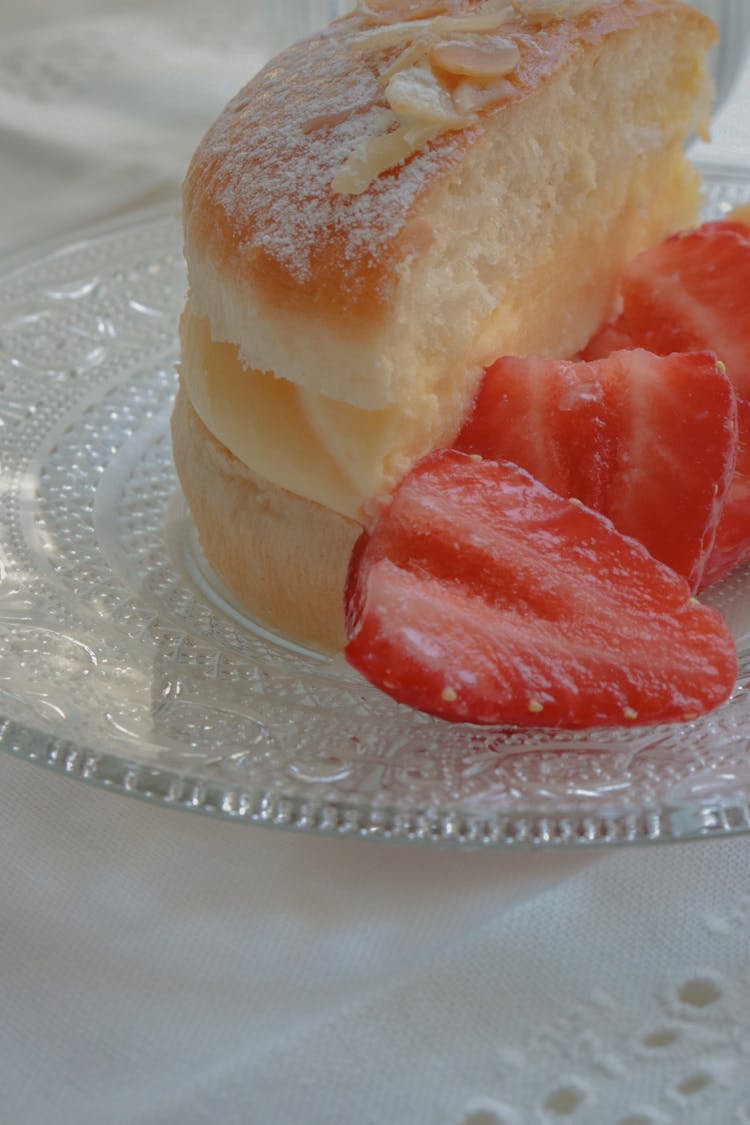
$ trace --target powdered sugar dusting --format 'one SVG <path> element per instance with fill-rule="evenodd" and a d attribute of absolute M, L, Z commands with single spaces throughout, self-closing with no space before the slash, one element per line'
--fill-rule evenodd
<path fill-rule="evenodd" d="M 485 131 L 485 112 L 471 128 L 439 134 L 396 167 L 383 172 L 359 195 L 338 194 L 331 183 L 352 153 L 367 141 L 383 135 L 393 121 L 379 72 L 391 61 L 388 51 L 372 54 L 358 50 L 354 41 L 367 24 L 360 13 L 336 21 L 325 31 L 293 46 L 266 66 L 230 103 L 203 141 L 187 179 L 187 219 L 196 208 L 226 229 L 235 254 L 263 272 L 276 271 L 282 284 L 301 287 L 315 277 L 342 310 L 374 297 L 385 302 L 396 279 L 395 265 L 409 247 L 407 223 L 418 218 L 417 201 L 457 167 L 465 151 Z M 512 17 L 507 27 L 520 54 L 507 101 L 524 94 L 553 73 L 585 42 L 594 43 L 614 30 L 634 24 L 642 14 L 673 6 L 674 0 L 632 1 L 616 8 L 600 2 L 587 17 L 528 26 Z M 472 10 L 479 0 L 449 0 L 456 10 Z M 396 59 L 401 47 L 393 46 L 389 53 Z M 503 107 L 492 106 L 490 116 Z"/>
<path fill-rule="evenodd" d="M 356 17 L 340 21 L 323 34 L 301 42 L 268 65 L 233 100 L 203 140 L 197 158 L 196 192 L 214 200 L 225 214 L 242 253 L 263 251 L 300 284 L 311 277 L 316 253 L 334 250 L 340 262 L 357 263 L 356 275 L 363 278 L 363 260 L 372 259 L 402 231 L 416 197 L 442 171 L 448 171 L 470 135 L 440 137 L 412 157 L 396 174 L 384 174 L 362 196 L 344 197 L 331 191 L 331 179 L 358 143 L 381 132 L 387 108 L 374 66 L 351 48 L 351 40 L 362 24 Z"/>

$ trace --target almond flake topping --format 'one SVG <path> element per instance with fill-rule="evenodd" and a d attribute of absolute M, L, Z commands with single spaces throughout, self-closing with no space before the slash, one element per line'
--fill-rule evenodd
<path fill-rule="evenodd" d="M 503 77 L 491 82 L 463 81 L 456 86 L 453 93 L 453 100 L 457 110 L 467 118 L 484 109 L 498 104 L 512 95 L 517 87 Z"/>
<path fill-rule="evenodd" d="M 525 19 L 541 24 L 581 15 L 602 4 L 611 2 L 611 0 L 510 0 L 515 10 Z"/>
<path fill-rule="evenodd" d="M 492 34 L 516 19 L 512 6 L 504 0 L 488 0 L 470 13 L 455 14 L 455 0 L 361 0 L 357 12 L 366 18 L 366 27 L 353 38 L 354 50 L 367 56 L 402 48 L 379 69 L 379 79 L 390 114 L 381 133 L 360 143 L 332 178 L 331 189 L 340 194 L 361 194 L 378 175 L 396 166 L 441 133 L 464 128 L 474 121 L 478 112 L 510 96 L 514 87 L 504 79 L 518 64 L 519 53 L 514 41 Z"/>
<path fill-rule="evenodd" d="M 457 16 L 445 16 L 437 17 L 433 22 L 433 27 L 436 35 L 451 35 L 455 33 L 466 33 L 494 31 L 506 24 L 513 15 L 513 7 L 508 3 L 503 3 L 498 6 L 489 5 L 477 11 Z"/>
<path fill-rule="evenodd" d="M 444 0 L 360 0 L 357 6 L 357 11 L 374 23 L 392 23 L 396 21 L 404 21 L 439 15 L 447 10 L 449 4 Z"/>
<path fill-rule="evenodd" d="M 336 174 L 331 184 L 332 189 L 339 194 L 360 195 L 374 179 L 387 170 L 398 165 L 412 153 L 426 144 L 441 132 L 441 126 L 422 122 L 417 123 L 399 122 L 395 115 L 390 115 L 391 124 L 397 126 L 390 131 L 373 136 L 359 144 Z"/>
<path fill-rule="evenodd" d="M 416 20 L 411 22 L 402 22 L 378 27 L 360 32 L 354 39 L 354 45 L 357 50 L 367 54 L 387 49 L 404 44 L 418 37 L 420 33 L 429 33 L 432 29 L 434 21 L 430 20 Z"/>
<path fill-rule="evenodd" d="M 336 193 L 360 195 L 377 176 L 401 163 L 441 133 L 463 129 L 475 123 L 479 113 L 501 103 L 516 91 L 511 78 L 520 60 L 520 51 L 511 33 L 523 34 L 524 21 L 540 24 L 581 14 L 609 0 L 485 0 L 468 12 L 460 13 L 460 0 L 360 0 L 356 10 L 366 26 L 352 39 L 355 51 L 367 56 L 388 53 L 376 71 L 389 111 L 383 132 L 360 143 L 334 175 L 330 185 Z"/>
<path fill-rule="evenodd" d="M 387 83 L 392 76 L 405 69 L 413 64 L 417 64 L 424 59 L 427 49 L 428 43 L 423 39 L 417 39 L 408 47 L 390 64 L 381 72 L 380 77 L 381 81 Z"/>
<path fill-rule="evenodd" d="M 475 37 L 464 40 L 452 40 L 436 44 L 430 51 L 429 58 L 434 67 L 449 74 L 474 78 L 483 79 L 505 76 L 515 69 L 520 59 L 518 47 L 512 40 L 488 36 L 482 39 Z"/>
<path fill-rule="evenodd" d="M 389 82 L 385 91 L 386 99 L 394 113 L 402 121 L 411 119 L 438 124 L 445 128 L 460 128 L 464 122 L 463 116 L 457 112 L 452 98 L 448 90 L 438 81 L 429 66 L 417 65 L 396 73 Z"/>

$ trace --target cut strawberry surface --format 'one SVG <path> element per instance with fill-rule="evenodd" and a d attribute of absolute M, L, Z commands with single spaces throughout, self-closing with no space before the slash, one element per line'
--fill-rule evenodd
<path fill-rule="evenodd" d="M 711 222 L 695 231 L 677 235 L 636 257 L 627 267 L 621 283 L 623 307 L 622 315 L 593 339 L 582 354 L 585 359 L 596 359 L 610 353 L 613 333 L 620 348 L 625 340 L 663 356 L 676 352 L 713 350 L 725 365 L 736 392 L 745 399 L 750 399 L 750 229 L 740 222 Z"/>
<path fill-rule="evenodd" d="M 652 555 L 685 577 L 694 591 L 699 586 L 714 540 L 734 470 L 737 447 L 736 400 L 729 381 L 711 353 L 657 357 L 641 349 L 615 352 L 606 359 L 589 363 L 515 358 L 502 359 L 486 371 L 472 412 L 454 446 L 469 453 L 515 462 L 560 496 L 576 498 L 612 519 L 618 530 L 641 541 Z"/>
<path fill-rule="evenodd" d="M 724 221 L 708 223 L 692 233 L 679 235 L 640 255 L 626 270 L 622 285 L 623 315 L 597 333 L 582 354 L 588 359 L 598 359 L 622 347 L 643 347 L 659 354 L 711 349 L 725 365 L 738 399 L 739 443 L 736 470 L 717 531 L 714 550 L 706 564 L 701 586 L 707 585 L 750 558 L 750 227 L 740 215 Z"/>
<path fill-rule="evenodd" d="M 652 558 L 640 544 L 619 534 L 607 518 L 556 495 L 517 466 L 503 461 L 479 461 L 457 451 L 442 451 L 425 458 L 407 476 L 370 532 L 363 534 L 351 559 L 347 587 L 347 659 L 362 675 L 400 702 L 452 721 L 570 728 L 687 720 L 720 704 L 729 694 L 737 675 L 733 641 L 719 615 L 693 599 L 685 581 Z"/>
<path fill-rule="evenodd" d="M 719 522 L 713 548 L 706 563 L 700 587 L 705 588 L 750 559 L 750 403 L 738 398 L 738 445 L 736 465 L 722 515 Z"/>

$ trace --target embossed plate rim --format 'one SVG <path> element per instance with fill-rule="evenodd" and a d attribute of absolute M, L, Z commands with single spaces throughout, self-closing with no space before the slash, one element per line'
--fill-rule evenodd
<path fill-rule="evenodd" d="M 750 802 L 736 804 L 715 802 L 673 804 L 636 811 L 619 811 L 608 816 L 561 810 L 555 816 L 530 808 L 524 816 L 494 818 L 425 807 L 394 811 L 390 806 L 356 802 L 319 800 L 263 790 L 248 791 L 158 767 L 147 767 L 130 759 L 101 752 L 0 716 L 0 746 L 9 754 L 86 784 L 163 807 L 195 812 L 233 822 L 316 834 L 407 843 L 425 843 L 472 848 L 562 849 L 681 843 L 750 833 Z"/>

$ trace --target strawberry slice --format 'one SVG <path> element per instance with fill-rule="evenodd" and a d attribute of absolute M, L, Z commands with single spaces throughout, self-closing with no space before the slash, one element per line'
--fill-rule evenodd
<path fill-rule="evenodd" d="M 735 396 L 730 383 L 711 352 L 660 358 L 642 350 L 614 352 L 609 358 L 591 363 L 511 358 L 501 359 L 486 371 L 473 409 L 454 445 L 469 453 L 516 462 L 561 497 L 576 497 L 611 519 L 620 531 L 641 541 L 652 555 L 684 576 L 694 591 L 701 581 L 734 470 L 737 449 Z"/>
<path fill-rule="evenodd" d="M 686 720 L 719 705 L 731 692 L 737 668 L 733 641 L 719 614 L 693 599 L 684 580 L 652 558 L 638 542 L 620 535 L 607 518 L 558 496 L 510 462 L 480 461 L 454 450 L 430 454 L 408 474 L 369 533 L 362 534 L 350 562 L 346 593 L 347 659 L 365 677 L 400 702 L 452 721 L 573 728 Z"/>
<path fill-rule="evenodd" d="M 723 512 L 718 525 L 713 549 L 706 563 L 701 583 L 701 588 L 707 587 L 750 559 L 750 403 L 738 397 L 738 443 L 736 464 Z"/>
<path fill-rule="evenodd" d="M 620 339 L 629 338 L 634 345 L 662 355 L 678 352 L 712 350 L 723 361 L 737 393 L 745 399 L 750 397 L 750 232 L 742 223 L 713 222 L 689 233 L 677 235 L 638 256 L 627 267 L 621 283 L 623 311 L 619 319 L 605 329 L 603 342 L 596 335 L 583 353 L 585 359 L 597 359 L 608 353 L 612 328 Z"/>
<path fill-rule="evenodd" d="M 740 212 L 728 220 L 708 223 L 692 233 L 679 235 L 640 255 L 627 269 L 622 284 L 623 311 L 618 320 L 599 331 L 582 354 L 588 359 L 598 359 L 621 347 L 644 347 L 659 354 L 711 349 L 725 365 L 738 399 L 739 440 L 736 470 L 717 531 L 714 549 L 706 565 L 701 585 L 707 585 L 750 558 L 750 227 Z"/>

